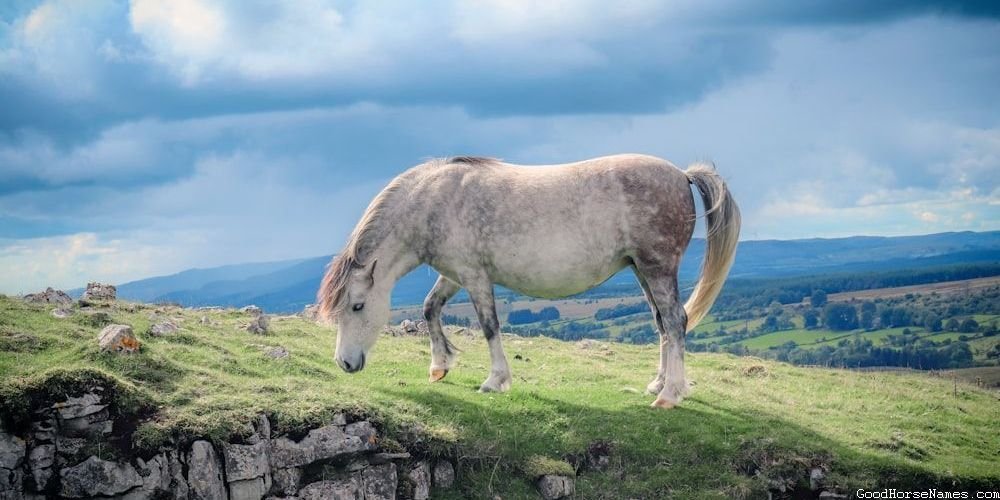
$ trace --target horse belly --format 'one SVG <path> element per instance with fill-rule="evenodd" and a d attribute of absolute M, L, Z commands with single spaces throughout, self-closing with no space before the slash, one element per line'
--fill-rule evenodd
<path fill-rule="evenodd" d="M 627 261 L 616 249 L 603 245 L 595 245 L 577 238 L 548 235 L 548 237 L 513 243 L 508 250 L 497 252 L 494 258 L 494 282 L 526 295 L 545 298 L 559 298 L 584 292 L 603 282 L 627 265 Z"/>

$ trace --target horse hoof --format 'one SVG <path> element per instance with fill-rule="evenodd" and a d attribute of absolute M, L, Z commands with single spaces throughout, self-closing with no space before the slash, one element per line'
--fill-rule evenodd
<path fill-rule="evenodd" d="M 675 407 L 676 403 L 659 397 L 650 405 L 652 408 L 667 409 L 671 409 Z"/>
<path fill-rule="evenodd" d="M 431 369 L 430 371 L 429 382 L 433 383 L 438 381 L 442 379 L 447 375 L 448 371 L 447 369 Z"/>

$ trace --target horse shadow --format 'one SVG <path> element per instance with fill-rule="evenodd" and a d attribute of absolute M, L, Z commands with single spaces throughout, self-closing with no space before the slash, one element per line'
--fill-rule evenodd
<path fill-rule="evenodd" d="M 482 399 L 466 400 L 432 388 L 410 387 L 404 390 L 384 389 L 385 394 L 429 408 L 432 414 L 445 415 L 460 426 L 461 438 L 490 458 L 464 464 L 471 469 L 488 468 L 505 461 L 507 469 L 518 470 L 520 462 L 534 455 L 552 458 L 581 459 L 593 443 L 610 443 L 614 451 L 609 469 L 599 471 L 581 470 L 577 483 L 582 498 L 644 498 L 702 496 L 708 491 L 731 497 L 816 498 L 825 487 L 852 494 L 857 487 L 912 489 L 926 488 L 991 490 L 1000 486 L 1000 478 L 961 477 L 937 471 L 887 450 L 885 454 L 847 444 L 771 413 L 735 409 L 695 398 L 669 411 L 649 409 L 646 395 L 633 397 L 635 404 L 609 410 L 572 401 L 573 393 L 564 398 L 549 397 L 524 389 L 501 395 L 482 395 Z M 815 468 L 826 478 L 810 486 L 810 476 Z"/>

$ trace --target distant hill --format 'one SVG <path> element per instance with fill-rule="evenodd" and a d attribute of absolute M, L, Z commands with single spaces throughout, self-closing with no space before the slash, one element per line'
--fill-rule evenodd
<path fill-rule="evenodd" d="M 958 263 L 1000 262 L 1000 231 L 987 232 L 961 232 L 899 237 L 855 237 L 828 239 L 770 240 L 745 241 L 740 244 L 731 277 L 744 278 L 772 278 L 824 273 L 919 268 Z M 118 285 L 120 298 L 148 302 L 173 302 L 188 306 L 237 306 L 255 304 L 273 312 L 292 312 L 312 303 L 322 275 L 332 256 L 319 257 L 273 262 L 242 264 L 203 269 L 193 269 L 170 275 L 139 280 Z M 400 280 L 393 291 L 393 304 L 397 306 L 421 303 L 438 274 L 426 266 L 421 266 Z M 631 270 L 624 270 L 588 294 L 592 296 L 640 293 Z M 680 273 L 682 282 L 696 279 L 704 252 L 704 239 L 694 239 L 683 260 Z M 462 294 L 454 300 L 464 300 Z"/>

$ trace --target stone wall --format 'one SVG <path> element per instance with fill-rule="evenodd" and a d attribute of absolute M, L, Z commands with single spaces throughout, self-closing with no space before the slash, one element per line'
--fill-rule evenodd
<path fill-rule="evenodd" d="M 352 421 L 345 415 L 339 415 L 327 425 L 309 430 L 304 436 L 274 435 L 266 415 L 256 417 L 253 435 L 238 442 L 214 443 L 201 439 L 182 446 L 160 448 L 151 456 L 133 456 L 113 444 L 121 439 L 102 387 L 35 411 L 30 427 L 19 433 L 0 431 L 0 499 L 81 498 L 101 497 L 132 500 L 159 499 L 239 500 L 271 498 L 304 499 L 348 498 L 369 500 L 402 498 L 427 499 L 433 489 L 452 487 L 456 473 L 454 464 L 447 460 L 420 460 L 405 452 L 388 453 L 380 449 L 378 430 L 367 420 Z"/>

